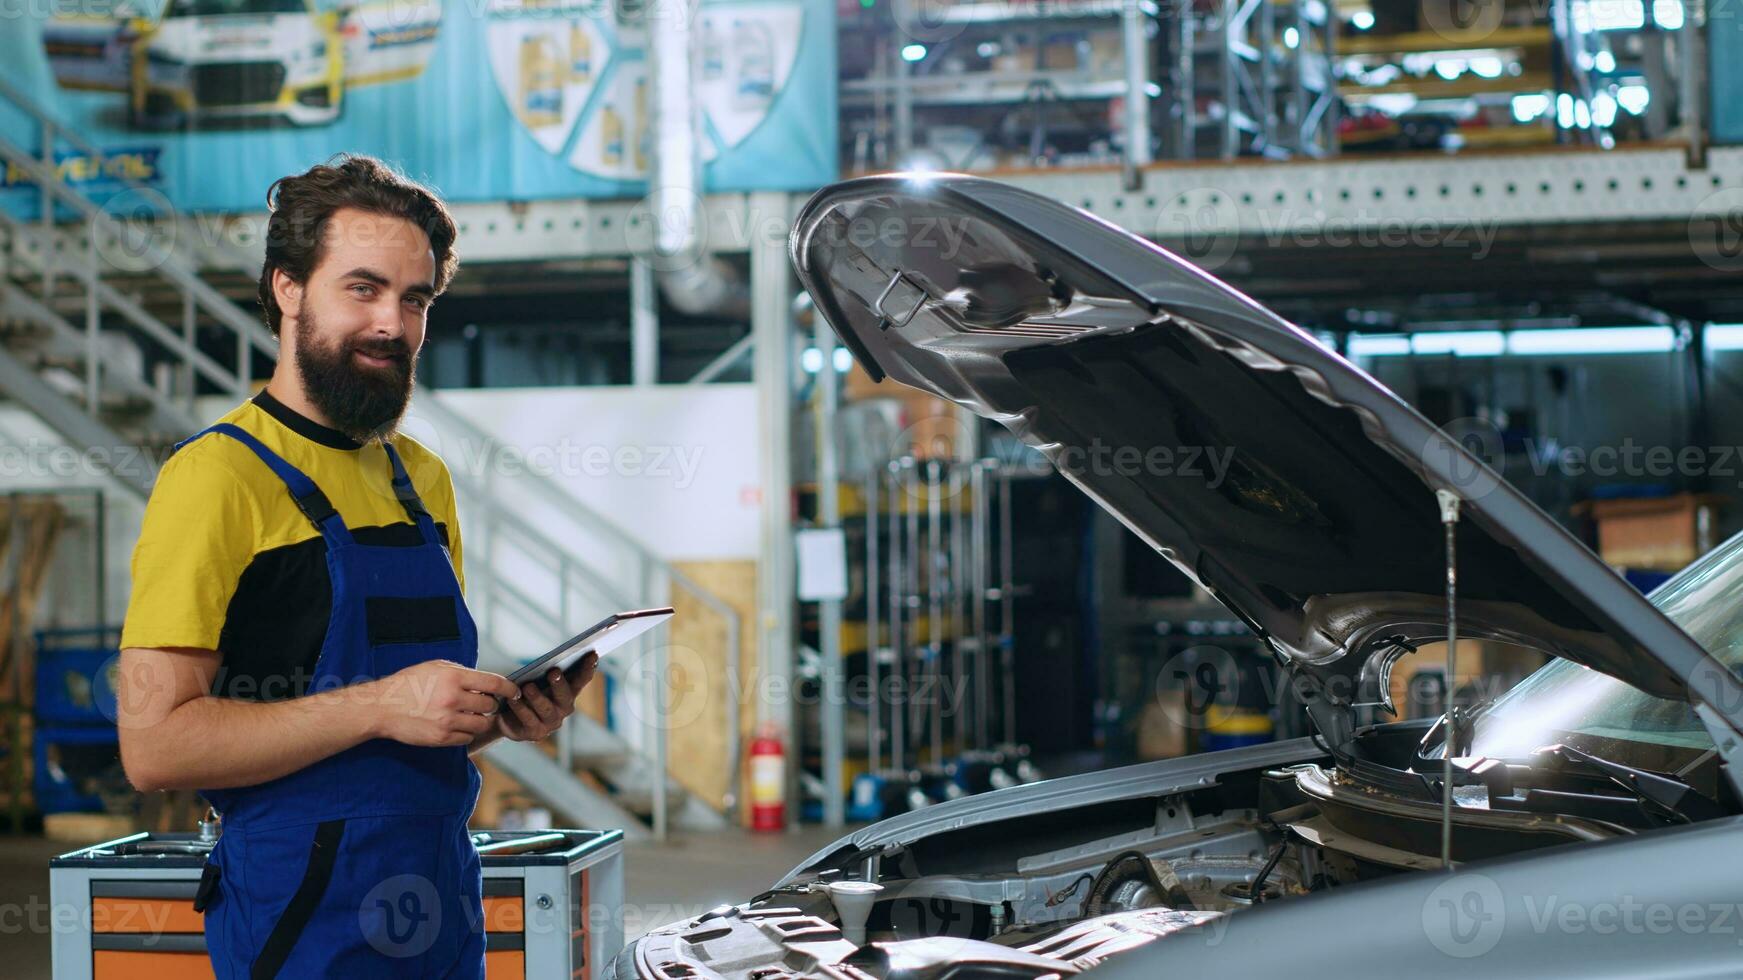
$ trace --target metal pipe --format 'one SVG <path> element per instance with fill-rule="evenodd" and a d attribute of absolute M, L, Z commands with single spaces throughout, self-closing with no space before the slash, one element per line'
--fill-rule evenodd
<path fill-rule="evenodd" d="M 1149 61 L 1147 40 L 1145 34 L 1147 19 L 1140 0 L 1124 0 L 1122 12 L 1122 36 L 1124 52 L 1126 89 L 1125 98 L 1125 161 L 1128 167 L 1134 169 L 1151 162 L 1149 106 Z"/>
<path fill-rule="evenodd" d="M 905 550 L 905 585 L 903 601 L 911 628 L 908 632 L 908 650 L 901 651 L 901 712 L 913 736 L 913 765 L 920 767 L 920 723 L 913 715 L 912 682 L 913 659 L 920 649 L 920 557 L 925 554 L 920 550 L 920 463 L 911 458 L 903 460 L 903 486 L 907 493 L 902 505 L 908 507 L 908 546 Z M 927 633 L 931 633 L 931 626 L 927 626 Z"/>
<path fill-rule="evenodd" d="M 87 235 L 86 257 L 88 274 L 85 295 L 85 329 L 86 333 L 85 372 L 87 410 L 94 416 L 100 414 L 100 314 L 97 297 L 97 286 L 100 276 L 95 230 Z"/>
<path fill-rule="evenodd" d="M 1457 624 L 1456 605 L 1456 529 L 1459 518 L 1460 497 L 1449 491 L 1437 489 L 1436 494 L 1445 536 L 1445 588 L 1447 611 L 1447 640 L 1445 670 L 1445 690 L 1446 710 L 1443 724 L 1442 757 L 1443 792 L 1441 830 L 1441 858 L 1443 868 L 1451 868 L 1451 835 L 1454 786 L 1452 760 L 1458 749 L 1459 722 L 1455 695 L 1456 687 Z"/>
<path fill-rule="evenodd" d="M 964 463 L 953 462 L 948 469 L 950 510 L 950 552 L 948 585 L 951 602 L 951 632 L 950 698 L 942 701 L 945 706 L 954 708 L 951 726 L 958 755 L 968 747 L 966 700 L 962 695 L 966 678 L 966 642 L 969 619 L 968 603 L 970 597 L 966 582 L 969 565 L 967 556 L 968 540 L 963 497 L 967 483 Z"/>
<path fill-rule="evenodd" d="M 904 661 L 903 652 L 906 635 L 904 621 L 903 578 L 903 543 L 901 528 L 903 499 L 901 491 L 901 462 L 892 459 L 887 465 L 889 553 L 888 560 L 888 588 L 890 647 L 892 653 L 890 718 L 891 732 L 891 768 L 898 771 L 906 768 L 905 722 L 900 693 L 903 689 L 902 665 Z M 882 691 L 873 694 L 882 699 Z"/>
<path fill-rule="evenodd" d="M 659 314 L 652 267 L 644 258 L 632 258 L 630 265 L 631 337 L 631 365 L 632 385 L 649 386 L 659 383 Z"/>
<path fill-rule="evenodd" d="M 988 747 L 990 734 L 988 714 L 989 708 L 986 645 L 988 572 L 988 502 L 986 498 L 986 461 L 977 461 L 971 468 L 972 548 L 972 625 L 974 633 L 974 662 L 971 676 L 974 689 L 974 747 L 983 750 Z"/>
<path fill-rule="evenodd" d="M 842 600 L 828 598 L 819 603 L 819 642 L 822 703 L 820 707 L 822 776 L 825 792 L 823 803 L 824 824 L 833 828 L 844 825 L 845 701 L 841 637 Z M 823 357 L 815 388 L 818 508 L 819 526 L 840 533 L 839 478 L 835 433 L 837 376 L 832 364 L 836 338 L 825 317 L 813 317 L 813 343 Z"/>
<path fill-rule="evenodd" d="M 874 465 L 867 465 L 864 484 L 864 522 L 866 565 L 864 591 L 866 630 L 866 669 L 870 691 L 867 707 L 867 771 L 874 774 L 881 770 L 882 740 L 882 715 L 880 699 L 880 665 L 881 627 L 879 603 L 880 582 L 879 515 L 879 486 L 878 471 Z"/>
<path fill-rule="evenodd" d="M 742 320 L 752 314 L 752 298 L 745 282 L 729 265 L 709 253 L 704 224 L 699 146 L 700 116 L 695 104 L 693 70 L 695 58 L 694 30 L 698 14 L 698 0 L 675 0 L 663 7 L 659 25 L 649 25 L 647 52 L 654 150 L 650 200 L 654 232 L 654 252 L 661 264 L 660 282 L 667 299 L 677 310 L 690 315 L 708 314 Z"/>
<path fill-rule="evenodd" d="M 928 706 L 931 759 L 931 766 L 941 766 L 943 758 L 943 707 L 939 695 L 939 686 L 943 678 L 942 666 L 944 626 L 944 579 L 943 568 L 949 551 L 943 539 L 942 498 L 942 464 L 936 459 L 928 461 L 926 476 L 928 540 L 927 564 L 928 624 L 928 645 L 926 661 L 926 677 L 929 682 L 929 693 L 932 703 Z"/>
<path fill-rule="evenodd" d="M 1003 742 L 1008 746 L 1016 745 L 1015 714 L 1014 646 L 1014 567 L 1011 502 L 1011 480 L 1009 472 L 1001 469 L 999 473 L 1000 579 L 1001 624 L 1000 649 Z"/>
<path fill-rule="evenodd" d="M 182 289 L 182 341 L 185 349 L 190 350 L 194 349 L 197 312 L 193 295 L 189 291 Z M 184 358 L 180 370 L 182 393 L 188 407 L 191 411 L 195 402 L 197 387 L 193 364 Z"/>
<path fill-rule="evenodd" d="M 651 676 L 643 677 L 643 694 L 645 734 L 651 745 L 654 762 L 652 777 L 652 829 L 655 839 L 665 841 L 668 830 L 668 807 L 667 790 L 669 767 L 665 710 L 668 679 L 667 648 L 663 643 L 656 643 L 645 636 L 638 642 L 645 654 L 651 654 Z M 643 595 L 651 593 L 651 567 L 645 560 L 639 569 Z"/>

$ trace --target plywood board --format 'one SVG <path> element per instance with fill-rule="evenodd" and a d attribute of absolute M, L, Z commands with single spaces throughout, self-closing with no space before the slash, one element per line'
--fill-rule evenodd
<path fill-rule="evenodd" d="M 726 620 L 685 590 L 673 586 L 671 604 L 677 612 L 670 626 L 668 660 L 672 689 L 667 703 L 669 772 L 678 783 L 716 809 L 725 809 L 734 771 L 742 766 L 742 759 L 730 759 L 727 734 L 728 706 L 735 695 L 739 702 L 740 757 L 756 718 L 754 691 L 760 660 L 756 643 L 757 567 L 754 561 L 673 562 L 675 567 L 735 610 L 741 620 L 737 691 L 729 690 L 726 667 Z"/>

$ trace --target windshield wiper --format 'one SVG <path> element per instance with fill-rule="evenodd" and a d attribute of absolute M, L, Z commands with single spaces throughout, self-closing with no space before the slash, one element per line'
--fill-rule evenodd
<path fill-rule="evenodd" d="M 1719 803 L 1694 789 L 1691 785 L 1675 778 L 1604 759 L 1563 744 L 1554 744 L 1539 750 L 1537 755 L 1554 757 L 1564 765 L 1597 773 L 1633 795 L 1642 803 L 1683 821 L 1692 822 L 1724 816 L 1727 812 Z"/>

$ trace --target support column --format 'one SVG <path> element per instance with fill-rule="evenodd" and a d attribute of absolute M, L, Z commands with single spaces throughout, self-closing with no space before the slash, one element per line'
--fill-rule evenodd
<path fill-rule="evenodd" d="M 791 744 L 796 729 L 791 693 L 796 658 L 793 619 L 795 562 L 791 507 L 791 426 L 794 395 L 791 305 L 794 286 L 784 237 L 770 231 L 790 227 L 789 196 L 775 191 L 751 194 L 751 319 L 761 456 L 761 542 L 758 570 L 758 652 L 761 670 L 757 676 L 769 682 L 766 688 L 752 679 L 753 691 L 773 690 L 777 697 L 756 697 L 755 710 L 759 723 L 772 722 L 779 726 Z M 790 827 L 796 810 L 796 764 L 791 764 L 786 797 Z"/>
<path fill-rule="evenodd" d="M 637 386 L 657 385 L 659 374 L 659 324 L 656 286 L 652 267 L 643 258 L 631 259 L 630 291 L 631 301 L 631 361 L 632 383 Z"/>

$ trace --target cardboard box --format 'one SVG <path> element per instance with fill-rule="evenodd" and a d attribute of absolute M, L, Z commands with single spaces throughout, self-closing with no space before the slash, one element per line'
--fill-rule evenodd
<path fill-rule="evenodd" d="M 1717 511 L 1727 499 L 1716 495 L 1684 493 L 1662 498 L 1640 498 L 1588 501 L 1576 507 L 1576 512 L 1593 519 L 1597 526 L 1600 558 L 1617 568 L 1674 571 L 1686 566 L 1713 546 Z"/>

